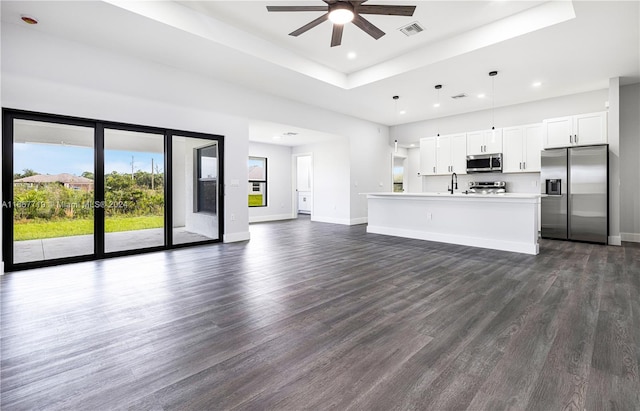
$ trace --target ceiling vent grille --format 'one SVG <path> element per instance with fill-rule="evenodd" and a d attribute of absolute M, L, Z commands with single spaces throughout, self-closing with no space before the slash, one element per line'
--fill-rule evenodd
<path fill-rule="evenodd" d="M 468 96 L 464 93 L 460 93 L 462 94 L 458 94 L 450 97 L 453 99 L 460 99 L 465 98 Z"/>
<path fill-rule="evenodd" d="M 423 27 L 416 21 L 406 26 L 402 27 L 399 29 L 401 32 L 407 36 L 411 36 L 419 33 L 423 31 L 424 31 L 424 27 Z"/>
<path fill-rule="evenodd" d="M 289 136 L 295 136 L 299 134 L 300 133 L 294 132 L 286 132 L 282 135 Z"/>

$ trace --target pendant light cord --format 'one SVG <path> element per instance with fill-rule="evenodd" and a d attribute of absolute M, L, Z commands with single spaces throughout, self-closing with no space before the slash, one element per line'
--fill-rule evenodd
<path fill-rule="evenodd" d="M 495 76 L 492 76 L 492 130 L 496 129 L 495 128 Z"/>

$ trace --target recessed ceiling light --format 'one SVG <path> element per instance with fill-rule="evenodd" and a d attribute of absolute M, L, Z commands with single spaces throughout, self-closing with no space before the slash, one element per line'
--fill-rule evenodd
<path fill-rule="evenodd" d="M 481 93 L 482 94 L 478 94 L 477 97 L 480 98 L 485 98 L 486 96 L 485 94 Z"/>
<path fill-rule="evenodd" d="M 531 86 L 535 87 L 539 87 L 543 84 L 541 82 L 537 81 L 531 84 L 533 85 Z"/>
<path fill-rule="evenodd" d="M 282 138 L 283 137 L 279 135 L 275 135 L 271 138 L 273 138 L 273 140 L 281 140 Z"/>
<path fill-rule="evenodd" d="M 355 52 L 350 52 L 347 54 L 347 58 L 351 60 L 356 59 L 357 55 Z"/>
<path fill-rule="evenodd" d="M 416 144 L 412 143 L 411 142 L 410 147 L 415 147 L 415 145 Z"/>
<path fill-rule="evenodd" d="M 33 25 L 38 24 L 38 20 L 33 17 L 26 15 L 22 15 L 21 18 L 22 21 L 28 24 L 29 24 Z"/>
<path fill-rule="evenodd" d="M 439 107 L 440 107 L 440 103 L 436 103 L 432 106 L 436 108 Z"/>
<path fill-rule="evenodd" d="M 402 115 L 406 114 L 406 110 L 403 110 L 399 111 L 399 114 Z"/>

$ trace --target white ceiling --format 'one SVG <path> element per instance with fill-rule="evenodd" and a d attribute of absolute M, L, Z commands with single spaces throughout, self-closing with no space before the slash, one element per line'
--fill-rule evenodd
<path fill-rule="evenodd" d="M 331 27 L 328 21 L 295 38 L 288 33 L 319 16 L 323 12 L 268 13 L 265 5 L 323 5 L 320 0 L 262 1 L 128 1 L 110 0 L 105 2 L 2 1 L 2 22 L 16 24 L 22 14 L 30 14 L 40 22 L 32 28 L 57 36 L 173 66 L 297 101 L 386 125 L 394 125 L 507 105 L 606 88 L 610 77 L 621 77 L 623 85 L 640 81 L 640 1 L 401 1 L 368 0 L 368 4 L 390 4 L 417 5 L 416 12 L 412 17 L 366 15 L 367 19 L 387 33 L 377 41 L 352 25 L 346 25 L 341 46 L 330 48 Z M 288 144 L 272 140 L 277 130 L 297 132 L 284 125 L 256 123 L 252 126 L 252 139 L 273 143 Z M 409 38 L 398 31 L 400 27 L 418 21 L 426 30 Z M 298 130 L 298 139 L 324 137 L 309 130 Z M 435 84 L 442 84 L 439 108 L 432 107 L 437 99 Z M 491 96 L 492 81 L 488 74 L 492 69 L 500 72 L 494 79 L 495 91 Z M 464 92 L 470 97 L 453 101 L 450 96 Z M 346 57 L 349 51 L 358 54 L 352 61 Z M 538 89 L 530 86 L 535 80 L 543 83 Z"/>

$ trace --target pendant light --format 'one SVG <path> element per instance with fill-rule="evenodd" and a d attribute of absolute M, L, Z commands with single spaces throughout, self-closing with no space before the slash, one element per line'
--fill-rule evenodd
<path fill-rule="evenodd" d="M 436 93 L 436 102 L 434 105 L 435 108 L 439 108 L 440 106 L 440 90 L 442 89 L 442 85 L 438 84 L 439 85 L 435 85 Z M 437 136 L 439 136 L 439 117 L 437 117 L 436 122 L 437 132 Z"/>
<path fill-rule="evenodd" d="M 398 102 L 399 96 L 397 95 L 395 95 L 392 97 L 395 102 L 395 110 L 396 116 L 398 113 Z M 394 142 L 394 152 L 397 153 L 398 151 L 398 143 L 397 138 Z"/>
<path fill-rule="evenodd" d="M 492 106 L 491 110 L 492 114 L 492 142 L 495 142 L 496 137 L 495 126 L 495 78 L 499 72 L 494 70 L 494 71 L 489 72 L 489 76 L 491 77 L 492 83 L 492 90 L 491 94 L 492 100 Z"/>

